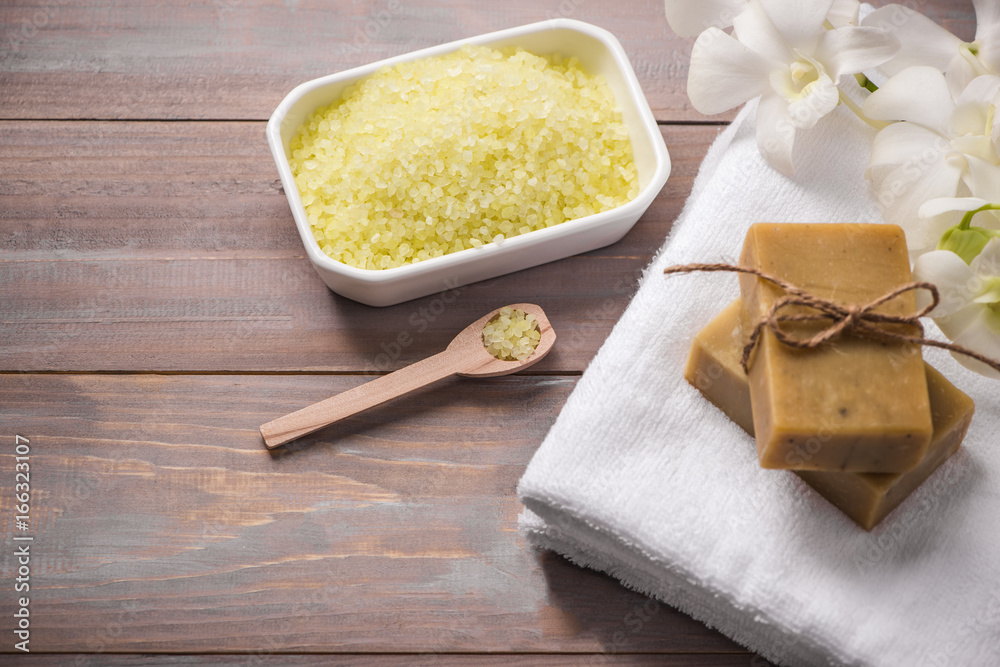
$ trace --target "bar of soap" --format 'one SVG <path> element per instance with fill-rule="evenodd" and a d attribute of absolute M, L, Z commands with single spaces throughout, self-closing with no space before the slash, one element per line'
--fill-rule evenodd
<path fill-rule="evenodd" d="M 803 351 L 781 343 L 771 332 L 765 329 L 754 352 L 749 377 L 759 462 L 764 468 L 867 472 L 906 472 L 923 460 L 931 439 L 932 427 L 926 379 L 919 347 L 908 343 L 882 342 L 844 334 L 820 347 Z M 773 274 L 814 295 L 842 303 L 865 304 L 912 280 L 904 233 L 898 226 L 875 224 L 784 224 L 760 223 L 749 228 L 740 263 Z M 769 311 L 784 290 L 756 276 L 741 273 L 740 282 L 743 305 L 743 323 L 747 330 Z M 911 316 L 916 309 L 912 290 L 882 306 L 876 312 Z M 824 327 L 818 323 L 788 323 L 787 328 L 807 338 Z M 920 334 L 913 326 L 892 325 L 911 335 Z M 788 312 L 816 312 L 802 308 Z"/>
<path fill-rule="evenodd" d="M 929 364 L 924 363 L 933 427 L 931 443 L 923 460 L 911 471 L 904 473 L 874 473 L 807 471 L 793 471 L 831 503 L 866 530 L 871 530 L 957 450 L 972 419 L 974 408 L 973 400 L 953 385 Z M 712 320 L 694 339 L 684 377 L 712 403 L 752 436 L 754 432 L 748 379 L 740 364 L 746 338 L 741 321 L 742 304 L 738 298 Z"/>

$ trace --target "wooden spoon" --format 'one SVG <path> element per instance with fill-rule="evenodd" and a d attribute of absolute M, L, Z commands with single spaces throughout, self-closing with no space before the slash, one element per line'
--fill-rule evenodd
<path fill-rule="evenodd" d="M 530 356 L 523 360 L 503 361 L 489 353 L 483 343 L 483 327 L 503 308 L 498 308 L 474 322 L 456 336 L 444 351 L 421 361 L 262 425 L 260 431 L 269 450 L 350 416 L 455 374 L 471 377 L 489 377 L 505 375 L 524 369 L 540 361 L 552 348 L 556 335 L 542 309 L 534 304 L 519 303 L 505 306 L 535 315 L 540 333 L 539 343 Z"/>

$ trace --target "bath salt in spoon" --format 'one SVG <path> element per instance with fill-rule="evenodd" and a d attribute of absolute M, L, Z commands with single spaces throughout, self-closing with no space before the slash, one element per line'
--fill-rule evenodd
<path fill-rule="evenodd" d="M 538 305 L 521 303 L 507 306 L 490 312 L 459 333 L 443 352 L 359 386 L 262 425 L 260 430 L 267 448 L 271 449 L 355 414 L 455 374 L 470 377 L 491 377 L 509 374 L 526 368 L 540 361 L 552 348 L 556 335 L 542 309 Z M 511 338 L 535 340 L 536 335 L 528 332 L 537 330 L 537 343 L 532 350 L 504 341 L 504 326 L 512 329 Z M 523 358 L 503 359 L 511 352 Z M 488 340 L 484 340 L 484 329 L 488 325 Z"/>

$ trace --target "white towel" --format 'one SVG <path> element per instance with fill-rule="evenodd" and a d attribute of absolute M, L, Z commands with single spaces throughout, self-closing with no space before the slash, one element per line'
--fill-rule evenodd
<path fill-rule="evenodd" d="M 636 296 L 579 382 L 521 480 L 517 491 L 526 508 L 521 527 L 534 544 L 560 552 L 579 564 L 610 573 L 626 585 L 673 605 L 772 661 L 788 665 L 1000 665 L 1000 384 L 962 369 L 947 353 L 926 348 L 925 357 L 976 401 L 977 411 L 962 449 L 871 533 L 864 531 L 789 472 L 760 469 L 752 440 L 682 379 L 691 338 L 740 291 L 732 274 L 661 275 L 667 265 L 694 262 L 735 261 L 752 222 L 881 221 L 863 174 L 874 132 L 843 108 L 796 140 L 797 175 L 791 180 L 766 166 L 756 151 L 751 102 L 710 148 L 685 208 L 664 245 L 647 270 Z"/>

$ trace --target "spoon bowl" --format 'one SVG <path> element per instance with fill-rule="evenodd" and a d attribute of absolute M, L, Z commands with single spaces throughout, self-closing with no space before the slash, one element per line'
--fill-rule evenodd
<path fill-rule="evenodd" d="M 556 335 L 542 308 L 534 304 L 518 303 L 496 309 L 469 325 L 452 340 L 447 349 L 460 354 L 467 360 L 469 367 L 465 370 L 456 373 L 466 377 L 493 377 L 505 375 L 530 367 L 542 359 L 552 348 L 555 342 Z M 516 309 L 535 316 L 540 331 L 540 339 L 536 347 L 528 357 L 522 360 L 501 360 L 491 354 L 483 343 L 483 328 L 504 308 Z"/>
<path fill-rule="evenodd" d="M 455 374 L 470 377 L 493 377 L 513 373 L 537 363 L 552 349 L 556 335 L 543 310 L 535 304 L 519 303 L 497 309 L 477 320 L 458 334 L 444 351 L 372 381 L 262 425 L 259 430 L 269 450 L 350 416 Z M 534 315 L 538 323 L 540 338 L 537 346 L 528 357 L 522 360 L 502 360 L 495 357 L 487 350 L 483 340 L 483 327 L 504 308 L 518 309 Z"/>

